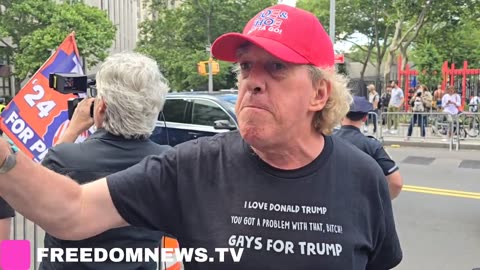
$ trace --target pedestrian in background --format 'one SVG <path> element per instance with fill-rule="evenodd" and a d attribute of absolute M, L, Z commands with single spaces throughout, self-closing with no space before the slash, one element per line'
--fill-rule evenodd
<path fill-rule="evenodd" d="M 396 134 L 398 133 L 399 115 L 398 113 L 400 112 L 403 106 L 404 99 L 404 95 L 403 91 L 398 85 L 396 81 L 391 81 L 392 90 L 388 108 L 387 125 L 385 132 L 385 133 Z M 393 123 L 393 127 L 389 125 L 392 121 Z"/>
<path fill-rule="evenodd" d="M 372 109 L 370 114 L 368 114 L 368 118 L 366 126 L 368 132 L 368 127 L 370 123 L 373 123 L 374 128 L 372 133 L 376 134 L 377 130 L 378 116 L 379 112 L 378 107 L 380 99 L 380 97 L 377 91 L 376 90 L 375 85 L 371 84 L 367 86 L 368 92 L 368 97 L 369 101 L 372 105 Z"/>
<path fill-rule="evenodd" d="M 413 113 L 408 129 L 407 136 L 405 139 L 406 141 L 410 140 L 413 130 L 414 125 L 417 123 L 420 129 L 421 141 L 425 141 L 426 131 L 426 127 L 428 124 L 428 117 L 427 112 L 430 112 L 432 108 L 432 96 L 428 89 L 425 85 L 421 85 L 418 89 L 416 93 L 409 102 Z"/>

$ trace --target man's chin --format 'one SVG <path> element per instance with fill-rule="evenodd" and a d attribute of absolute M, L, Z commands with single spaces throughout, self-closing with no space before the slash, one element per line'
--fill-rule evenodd
<path fill-rule="evenodd" d="M 266 134 L 265 126 L 249 125 L 246 126 L 241 128 L 240 129 L 240 133 L 242 137 L 247 143 L 248 144 L 254 147 L 260 147 L 266 143 L 268 143 L 268 134 Z"/>

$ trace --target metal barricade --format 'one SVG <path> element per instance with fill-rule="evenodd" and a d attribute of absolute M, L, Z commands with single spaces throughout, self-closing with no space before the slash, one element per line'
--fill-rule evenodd
<path fill-rule="evenodd" d="M 456 138 L 455 143 L 457 151 L 458 150 L 462 141 L 477 142 L 480 144 L 480 112 L 463 112 L 458 114 L 456 118 L 456 124 L 455 122 L 456 132 Z"/>
<path fill-rule="evenodd" d="M 31 269 L 38 269 L 39 265 L 37 261 L 37 249 L 43 247 L 43 240 L 45 233 L 40 227 L 24 217 L 17 212 L 15 216 L 12 221 L 11 239 L 18 240 L 29 240 L 31 244 L 30 243 L 31 249 Z"/>
<path fill-rule="evenodd" d="M 372 134 L 375 138 L 380 139 L 379 135 L 380 135 L 381 122 L 378 120 L 380 119 L 378 114 L 376 112 L 370 111 L 372 112 L 368 112 L 368 117 L 364 127 L 364 133 L 370 134 Z M 373 125 L 374 130 L 370 133 L 370 124 L 374 124 Z M 375 129 L 376 126 L 376 131 Z"/>
<path fill-rule="evenodd" d="M 382 112 L 382 120 L 381 127 L 379 130 L 379 138 L 383 141 L 387 140 L 408 141 L 412 141 L 419 140 L 419 142 L 431 143 L 432 142 L 443 142 L 448 143 L 449 150 L 453 149 L 454 136 L 452 136 L 457 120 L 456 116 L 441 112 Z M 421 134 L 423 129 L 426 134 Z"/>

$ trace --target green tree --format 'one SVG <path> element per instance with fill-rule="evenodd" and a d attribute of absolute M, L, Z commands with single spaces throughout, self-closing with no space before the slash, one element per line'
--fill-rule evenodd
<path fill-rule="evenodd" d="M 389 80 L 391 66 L 399 52 L 402 56 L 405 64 L 408 60 L 408 54 L 423 32 L 430 31 L 430 27 L 425 27 L 431 22 L 445 21 L 447 17 L 455 20 L 463 10 L 470 10 L 470 17 L 475 20 L 478 13 L 478 0 L 423 0 L 419 1 L 403 0 L 336 0 L 336 14 L 335 27 L 336 40 L 342 40 L 352 43 L 354 50 L 352 54 L 359 62 L 363 63 L 361 78 L 369 61 L 377 68 L 377 74 L 381 73 L 380 66 L 384 66 L 384 80 Z M 316 14 L 327 30 L 329 26 L 329 0 L 299 0 L 297 5 Z M 353 38 L 358 35 L 363 36 L 366 42 L 358 45 Z M 477 7 L 472 7 L 477 2 Z"/>
<path fill-rule="evenodd" d="M 384 81 L 388 81 L 390 78 L 391 66 L 395 59 L 396 54 L 400 50 L 403 60 L 403 69 L 408 61 L 408 52 L 410 47 L 418 36 L 420 32 L 431 17 L 432 10 L 435 6 L 433 0 L 427 0 L 415 1 L 404 0 L 393 2 L 394 11 L 388 16 L 388 24 L 394 27 L 393 35 L 391 38 L 391 43 L 387 51 L 387 57 L 385 62 L 384 77 Z"/>
<path fill-rule="evenodd" d="M 480 68 L 480 33 L 480 21 L 477 14 L 480 12 L 480 6 L 474 1 L 461 0 L 463 1 L 453 1 L 445 4 L 443 13 L 435 13 L 435 18 L 424 28 L 426 29 L 419 34 L 418 44 L 430 43 L 434 46 L 440 55 L 443 61 L 449 61 L 449 63 L 453 63 L 457 66 L 463 66 L 463 61 L 467 60 L 471 68 Z M 419 52 L 414 53 L 419 54 Z"/>
<path fill-rule="evenodd" d="M 393 8 L 392 4 L 392 0 L 336 0 L 335 25 L 335 41 L 344 41 L 352 43 L 354 49 L 360 53 L 356 54 L 363 57 L 355 59 L 363 64 L 363 66 L 360 77 L 363 78 L 368 62 L 372 63 L 377 69 L 377 78 L 380 79 L 380 69 L 385 54 L 390 43 L 389 37 L 393 34 L 393 30 L 388 23 L 388 17 Z M 327 31 L 329 28 L 329 21 L 330 15 L 329 10 L 330 0 L 300 0 L 296 5 L 315 14 L 323 25 Z M 366 44 L 358 44 L 353 37 L 357 35 L 363 36 L 366 40 Z"/>
<path fill-rule="evenodd" d="M 433 45 L 444 60 L 452 59 L 456 64 L 463 65 L 463 60 L 459 60 L 466 56 L 475 61 L 475 53 L 469 55 L 467 52 L 475 52 L 478 47 L 474 42 L 478 35 L 478 18 L 478 12 L 480 12 L 479 0 L 425 0 L 421 1 L 397 1 L 397 13 L 393 18 L 397 18 L 396 29 L 400 31 L 394 36 L 392 45 L 389 54 L 392 60 L 396 52 L 396 49 L 400 49 L 405 65 L 408 60 L 408 52 L 413 52 L 418 56 L 420 52 L 414 52 L 418 48 L 423 48 L 421 44 L 430 43 Z M 384 75 L 388 75 L 387 70 Z M 388 63 L 385 67 L 389 68 Z"/>
<path fill-rule="evenodd" d="M 248 20 L 261 10 L 276 2 L 271 0 L 185 0 L 179 9 L 166 9 L 169 0 L 155 0 L 152 4 L 153 19 L 145 21 L 141 26 L 141 38 L 137 46 L 137 50 L 153 57 L 159 64 L 162 71 L 168 79 L 172 88 L 178 91 L 193 89 L 207 89 L 208 77 L 199 75 L 197 71 L 197 62 L 208 60 L 209 55 L 205 48 L 222 34 L 228 32 L 241 32 Z M 231 71 L 233 66 L 229 63 L 220 62 L 220 73 L 214 76 L 214 89 L 218 89 L 235 87 L 235 76 Z"/>
<path fill-rule="evenodd" d="M 418 79 L 421 83 L 426 85 L 431 88 L 436 86 L 442 81 L 441 70 L 442 64 L 442 60 L 441 56 L 438 52 L 435 47 L 432 43 L 424 43 L 414 50 L 412 54 L 412 60 L 415 62 L 418 73 Z"/>
<path fill-rule="evenodd" d="M 108 54 L 107 50 L 111 47 L 115 34 L 115 28 L 105 12 L 77 1 L 71 3 L 58 4 L 51 0 L 0 0 L 0 6 L 4 7 L 0 19 L 0 40 L 6 47 L 5 53 L 12 57 L 15 68 L 15 76 L 20 81 L 33 74 L 47 59 L 69 33 L 75 30 L 77 44 L 81 55 L 89 65 L 94 65 L 105 58 Z M 7 38 L 11 39 L 12 43 L 6 42 Z"/>

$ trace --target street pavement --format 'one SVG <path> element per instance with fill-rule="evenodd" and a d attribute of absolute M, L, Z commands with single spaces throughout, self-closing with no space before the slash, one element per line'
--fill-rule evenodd
<path fill-rule="evenodd" d="M 393 205 L 397 228 L 403 250 L 404 258 L 396 270 L 471 270 L 480 266 L 480 214 L 479 210 L 480 196 L 480 151 L 469 150 L 451 151 L 443 148 L 397 147 L 386 146 L 386 150 L 398 164 L 405 183 L 404 189 L 398 198 L 393 201 Z M 23 239 L 23 225 L 22 218 L 18 216 L 17 229 L 17 239 Z M 26 234 L 28 239 L 33 239 L 34 233 L 32 224 L 28 222 Z M 37 231 L 37 241 L 38 247 L 42 247 L 43 237 L 42 229 Z M 32 242 L 32 256 L 34 255 Z"/>
<path fill-rule="evenodd" d="M 395 270 L 424 270 L 428 269 L 443 270 L 469 270 L 480 267 L 480 215 L 478 210 L 480 201 L 480 151 L 450 151 L 446 149 L 414 148 L 402 147 L 398 148 L 386 147 L 387 151 L 399 165 L 404 181 L 404 189 L 398 198 L 393 201 L 393 205 L 398 234 L 403 248 L 404 259 Z"/>

